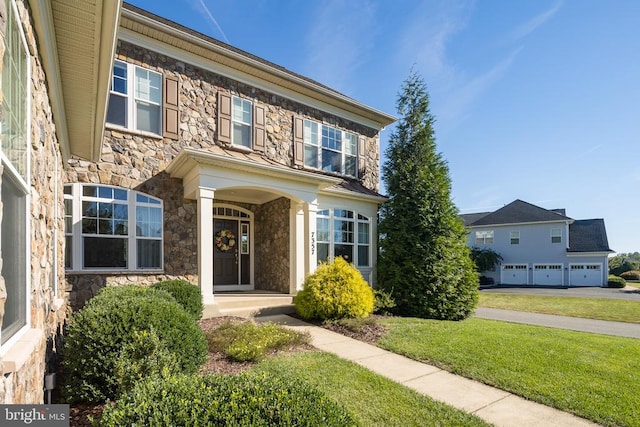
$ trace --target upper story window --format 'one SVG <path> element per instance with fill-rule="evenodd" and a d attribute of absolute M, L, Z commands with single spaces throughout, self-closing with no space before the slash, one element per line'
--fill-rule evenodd
<path fill-rule="evenodd" d="M 309 167 L 331 172 L 357 177 L 357 155 L 358 139 L 356 135 L 327 125 L 321 124 L 308 120 L 304 120 L 303 134 L 304 146 L 304 165 Z"/>
<path fill-rule="evenodd" d="M 232 114 L 233 124 L 233 130 L 232 143 L 235 145 L 251 148 L 252 144 L 252 105 L 251 101 L 237 97 L 233 97 L 233 110 Z"/>
<path fill-rule="evenodd" d="M 511 232 L 510 233 L 510 244 L 514 245 L 518 245 L 520 242 L 520 231 L 513 231 Z"/>
<path fill-rule="evenodd" d="M 162 84 L 162 74 L 122 61 L 116 60 L 114 64 L 107 117 L 107 122 L 124 127 L 128 129 L 161 134 Z"/>
<path fill-rule="evenodd" d="M 562 232 L 561 228 L 553 228 L 555 229 L 551 229 L 551 243 L 561 243 L 562 239 Z"/>
<path fill-rule="evenodd" d="M 359 267 L 369 267 L 371 262 L 370 257 L 371 243 L 371 223 L 370 218 L 349 210 L 337 209 L 329 209 L 317 212 L 318 262 L 326 262 L 332 260 L 336 257 L 341 256 L 347 261 L 353 263 Z"/>
<path fill-rule="evenodd" d="M 30 190 L 29 151 L 29 130 L 30 69 L 27 45 L 14 3 L 7 2 L 6 30 L 5 35 L 5 50 L 3 59 L 2 84 L 0 91 L 2 104 L 1 129 L 2 139 L 0 153 L 0 159 L 4 169 L 0 192 L 2 211 L 0 237 L 0 246 L 2 253 L 2 268 L 1 272 L 6 288 L 6 299 L 0 334 L 0 346 L 4 346 L 24 328 L 28 325 L 29 314 L 28 307 L 30 258 L 29 227 L 29 194 Z"/>
<path fill-rule="evenodd" d="M 477 231 L 475 232 L 476 240 L 476 244 L 492 244 L 493 242 L 494 236 L 494 232 L 495 231 L 492 230 L 488 231 Z"/>
<path fill-rule="evenodd" d="M 140 192 L 114 187 L 89 184 L 73 184 L 65 187 L 65 194 L 66 268 L 73 270 L 109 269 L 120 270 L 162 270 L 163 212 L 163 205 L 161 200 Z"/>

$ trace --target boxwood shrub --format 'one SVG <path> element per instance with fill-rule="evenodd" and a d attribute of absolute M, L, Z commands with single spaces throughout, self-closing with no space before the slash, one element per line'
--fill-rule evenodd
<path fill-rule="evenodd" d="M 305 319 L 318 319 L 323 320 L 345 318 L 363 318 L 372 314 L 374 307 L 374 294 L 372 289 L 364 279 L 358 269 L 341 257 L 337 257 L 333 263 L 323 263 L 310 275 L 304 280 L 304 288 L 296 295 L 294 302 L 298 315 Z"/>
<path fill-rule="evenodd" d="M 177 301 L 195 320 L 199 320 L 202 317 L 203 309 L 202 295 L 198 287 L 185 280 L 176 279 L 159 282 L 153 285 L 152 288 L 166 291 L 174 297 Z"/>
<path fill-rule="evenodd" d="M 208 425 L 243 426 L 353 426 L 357 424 L 345 409 L 310 385 L 267 374 L 244 374 L 234 376 L 218 375 L 177 375 L 166 378 L 153 377 L 141 382 L 130 392 L 124 394 L 113 406 L 107 405 L 98 426 L 204 426 Z"/>
<path fill-rule="evenodd" d="M 73 314 L 64 339 L 62 364 L 64 381 L 63 393 L 69 402 L 99 402 L 116 397 L 118 382 L 115 373 L 115 365 L 123 347 L 132 342 L 136 333 L 147 330 L 153 330 L 166 349 L 175 355 L 179 366 L 185 372 L 195 372 L 205 360 L 207 355 L 207 344 L 204 334 L 195 321 L 167 292 L 135 286 L 107 287 L 95 297 L 81 310 Z"/>
<path fill-rule="evenodd" d="M 612 275 L 611 274 L 608 278 L 607 287 L 612 288 L 623 288 L 626 286 L 626 282 L 624 278 Z"/>

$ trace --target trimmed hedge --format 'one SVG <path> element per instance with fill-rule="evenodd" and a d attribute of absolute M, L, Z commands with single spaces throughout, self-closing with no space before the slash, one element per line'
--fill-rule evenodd
<path fill-rule="evenodd" d="M 62 364 L 64 380 L 63 393 L 69 402 L 100 402 L 117 397 L 118 381 L 115 371 L 115 365 L 124 346 L 134 341 L 135 335 L 141 331 L 154 331 L 165 348 L 176 356 L 179 367 L 185 372 L 195 372 L 206 359 L 208 351 L 204 334 L 193 318 L 179 305 L 171 295 L 164 291 L 131 285 L 127 286 L 105 288 L 81 310 L 73 314 L 64 340 Z"/>
<path fill-rule="evenodd" d="M 235 376 L 209 375 L 204 376 L 190 375 L 180 375 L 163 378 L 151 378 L 141 383 L 111 406 L 106 407 L 97 425 L 106 427 L 130 425 L 149 426 L 194 426 L 215 425 L 238 426 L 356 426 L 356 422 L 345 409 L 310 385 L 282 377 L 264 374 L 250 374 L 245 373 Z"/>
<path fill-rule="evenodd" d="M 629 270 L 631 271 L 627 271 L 620 274 L 620 277 L 626 280 L 629 280 L 640 281 L 640 271 L 636 270 Z"/>
<path fill-rule="evenodd" d="M 372 289 L 364 279 L 358 269 L 341 257 L 337 257 L 333 263 L 323 263 L 310 275 L 305 279 L 303 290 L 296 295 L 294 302 L 298 314 L 304 319 L 318 319 L 323 320 L 345 318 L 363 318 L 372 314 L 374 307 L 374 294 Z"/>
<path fill-rule="evenodd" d="M 626 282 L 624 278 L 616 276 L 610 275 L 608 278 L 607 287 L 612 288 L 623 288 L 626 286 Z"/>
<path fill-rule="evenodd" d="M 198 287 L 185 280 L 176 279 L 159 282 L 151 286 L 153 288 L 163 290 L 171 294 L 184 309 L 196 320 L 198 320 L 202 317 L 203 309 L 202 295 Z"/>

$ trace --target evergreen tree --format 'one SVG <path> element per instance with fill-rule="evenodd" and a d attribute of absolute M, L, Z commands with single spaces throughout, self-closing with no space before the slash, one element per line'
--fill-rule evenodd
<path fill-rule="evenodd" d="M 424 81 L 413 71 L 398 94 L 397 107 L 400 119 L 390 139 L 386 153 L 387 157 L 382 170 L 389 198 L 381 207 L 380 236 L 380 254 L 378 264 L 378 281 L 381 288 L 391 293 L 397 305 L 394 310 L 395 315 L 452 320 L 464 319 L 470 315 L 478 301 L 478 277 L 466 243 L 466 232 L 457 210 L 450 197 L 451 185 L 447 163 L 437 151 L 433 127 L 434 119 L 429 110 L 429 98 Z"/>

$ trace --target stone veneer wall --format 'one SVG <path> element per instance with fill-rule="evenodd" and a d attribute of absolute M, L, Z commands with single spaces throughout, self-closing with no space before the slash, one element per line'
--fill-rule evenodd
<path fill-rule="evenodd" d="M 184 147 L 207 150 L 216 145 L 229 149 L 233 147 L 217 142 L 216 130 L 217 94 L 219 90 L 250 98 L 254 102 L 266 106 L 266 127 L 267 139 L 264 156 L 282 165 L 293 167 L 293 115 L 300 115 L 366 136 L 367 156 L 366 172 L 361 181 L 367 188 L 378 190 L 379 173 L 378 135 L 376 131 L 207 71 L 120 40 L 116 51 L 118 59 L 178 78 L 180 83 L 179 102 L 179 138 L 175 140 L 145 133 L 133 132 L 107 125 L 100 161 L 96 163 L 73 159 L 68 162 L 65 172 L 65 182 L 98 183 L 139 190 L 164 200 L 164 271 L 162 275 L 133 272 L 121 274 L 69 274 L 67 279 L 71 287 L 70 301 L 74 308 L 80 307 L 102 287 L 130 283 L 149 284 L 161 279 L 181 277 L 197 283 L 197 213 L 195 201 L 183 199 L 182 181 L 169 177 L 164 170 Z M 288 227 L 279 231 L 278 241 L 286 241 L 287 248 L 277 250 L 279 262 L 260 262 L 260 251 L 256 251 L 256 288 L 288 291 L 289 272 L 288 259 Z M 281 227 L 289 221 L 288 207 L 281 212 L 282 218 L 265 220 Z M 251 208 L 256 214 L 256 237 L 264 238 L 258 230 L 260 208 Z"/>
<path fill-rule="evenodd" d="M 39 341 L 34 343 L 34 348 L 17 372 L 5 372 L 3 365 L 0 380 L 0 403 L 43 403 L 44 374 L 55 371 L 62 326 L 68 315 L 66 307 L 67 291 L 64 278 L 64 256 L 63 245 L 64 237 L 62 177 L 61 173 L 63 169 L 45 77 L 40 57 L 36 55 L 30 57 L 31 67 L 31 126 L 30 130 L 31 170 L 30 239 L 31 248 L 30 301 L 30 327 L 41 332 Z M 30 52 L 37 52 L 37 44 L 25 1 L 18 0 L 17 3 Z M 8 1 L 0 0 L 0 9 L 5 20 L 4 10 L 11 5 Z M 53 288 L 57 281 L 57 294 Z"/>
<path fill-rule="evenodd" d="M 280 198 L 257 207 L 255 214 L 255 233 L 256 237 L 254 245 L 255 255 L 255 289 L 266 290 L 289 293 L 290 274 L 290 240 L 289 236 L 290 224 L 290 199 Z"/>

